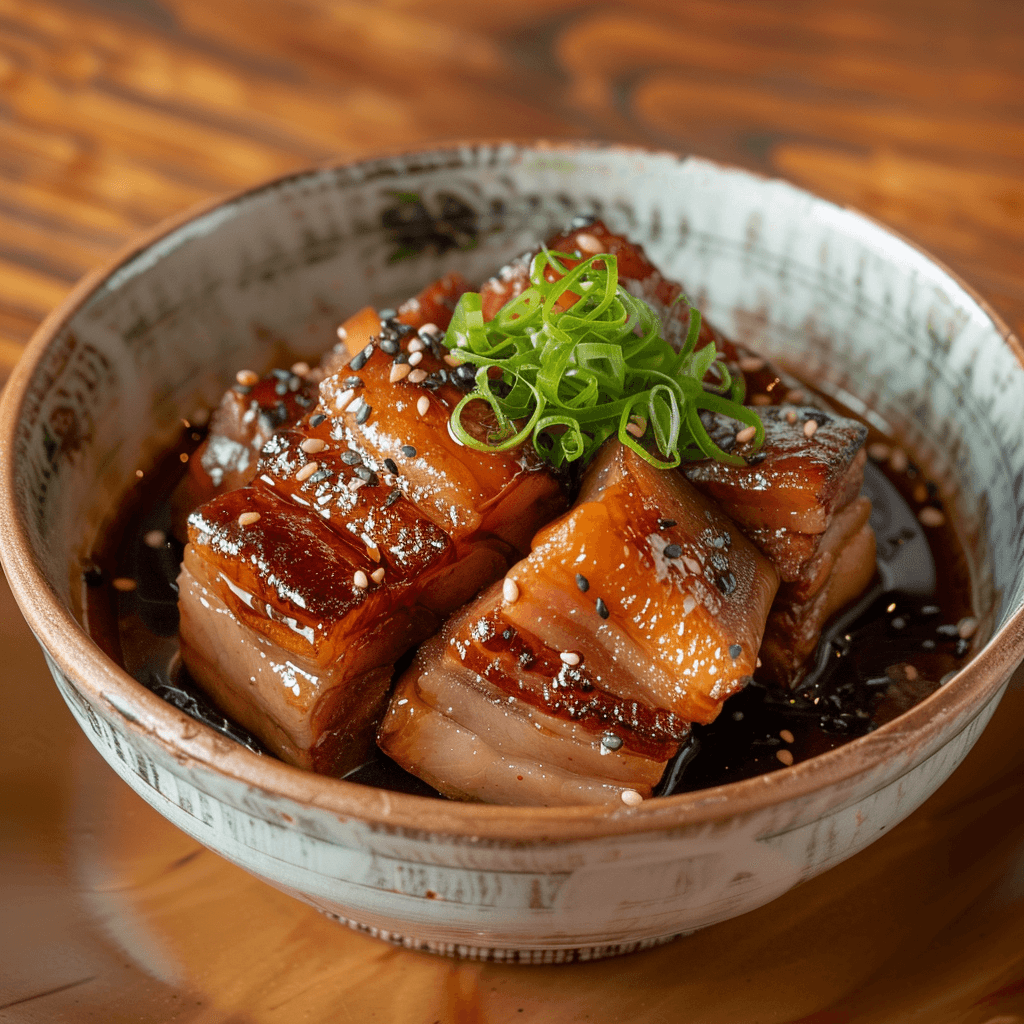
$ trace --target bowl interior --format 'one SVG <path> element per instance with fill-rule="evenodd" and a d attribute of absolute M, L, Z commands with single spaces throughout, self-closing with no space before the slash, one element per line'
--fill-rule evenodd
<path fill-rule="evenodd" d="M 866 219 L 788 185 L 694 159 L 622 149 L 508 145 L 467 146 L 304 173 L 256 189 L 163 232 L 96 284 L 79 290 L 56 321 L 57 328 L 25 382 L 12 449 L 15 499 L 36 561 L 60 598 L 82 622 L 81 569 L 126 495 L 195 409 L 213 406 L 238 368 L 267 369 L 283 351 L 312 360 L 332 344 L 339 320 L 367 303 L 392 307 L 447 270 L 481 280 L 579 213 L 594 214 L 643 245 L 667 276 L 679 278 L 713 322 L 897 434 L 938 483 L 968 553 L 977 607 L 989 635 L 996 633 L 1022 605 L 1024 445 L 1020 443 L 1024 377 L 1016 345 L 977 300 L 934 261 Z"/>

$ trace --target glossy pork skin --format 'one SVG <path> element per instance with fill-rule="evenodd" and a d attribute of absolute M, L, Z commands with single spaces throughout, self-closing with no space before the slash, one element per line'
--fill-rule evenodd
<path fill-rule="evenodd" d="M 530 556 L 512 568 L 501 588 L 494 587 L 448 624 L 441 638 L 427 644 L 399 684 L 378 738 L 383 749 L 400 764 L 450 795 L 493 802 L 550 804 L 607 800 L 629 787 L 647 797 L 693 722 L 709 722 L 754 669 L 767 614 L 778 585 L 776 572 L 729 520 L 678 475 L 660 473 L 626 447 L 613 442 L 606 445 L 588 471 L 580 499 L 568 514 L 537 533 Z M 435 742 L 442 734 L 457 745 L 458 756 Z"/>

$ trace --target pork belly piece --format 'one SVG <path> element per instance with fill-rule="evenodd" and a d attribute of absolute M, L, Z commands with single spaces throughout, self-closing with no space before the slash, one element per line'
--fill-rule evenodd
<path fill-rule="evenodd" d="M 871 502 L 860 494 L 866 457 L 863 446 L 867 431 L 861 424 L 815 408 L 774 407 L 757 410 L 765 426 L 765 444 L 744 467 L 709 461 L 689 464 L 682 471 L 702 492 L 717 500 L 722 508 L 773 563 L 783 581 L 770 616 L 762 652 L 762 677 L 793 687 L 803 675 L 826 620 L 864 591 L 875 572 L 875 539 L 869 523 Z M 712 433 L 721 444 L 745 455 L 746 445 L 733 446 L 723 434 L 735 432 L 735 424 L 715 417 Z"/>
<path fill-rule="evenodd" d="M 449 429 L 450 414 L 473 382 L 472 369 L 457 364 L 435 337 L 392 332 L 370 342 L 343 371 L 321 382 L 321 403 L 336 419 L 335 437 L 360 453 L 366 465 L 378 472 L 395 465 L 402 493 L 449 534 L 457 546 L 477 544 L 491 538 L 521 553 L 526 551 L 535 530 L 563 510 L 567 503 L 561 486 L 529 442 L 512 452 L 497 454 L 470 449 L 455 438 Z M 461 421 L 474 436 L 484 438 L 496 428 L 491 411 L 482 401 L 469 405 Z"/>
<path fill-rule="evenodd" d="M 383 749 L 404 767 L 450 795 L 495 802 L 552 804 L 606 800 L 629 788 L 647 797 L 693 722 L 712 722 L 724 701 L 751 677 L 778 578 L 772 566 L 722 513 L 678 475 L 659 472 L 617 441 L 606 444 L 588 471 L 580 498 L 570 512 L 536 534 L 530 556 L 510 569 L 500 588 L 494 587 L 449 623 L 440 639 L 426 645 L 399 685 L 378 738 Z M 458 757 L 436 743 L 443 736 L 458 750 Z"/>

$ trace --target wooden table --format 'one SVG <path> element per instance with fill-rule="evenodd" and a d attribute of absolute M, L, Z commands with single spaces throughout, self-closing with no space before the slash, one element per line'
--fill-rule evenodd
<path fill-rule="evenodd" d="M 1017 0 L 640 0 L 627 6 L 558 0 L 500 5 L 451 0 L 0 0 L 0 368 L 5 375 L 42 317 L 78 278 L 140 229 L 196 201 L 317 160 L 460 137 L 507 135 L 610 139 L 689 151 L 781 176 L 873 214 L 934 251 L 978 287 L 1019 333 L 1024 333 L 1024 4 Z M 1020 1024 L 1024 1019 L 1024 679 L 1020 675 L 970 759 L 926 806 L 866 852 L 761 910 L 657 950 L 607 963 L 563 968 L 512 968 L 453 962 L 398 950 L 337 927 L 199 847 L 140 802 L 97 757 L 65 711 L 6 587 L 0 592 L 5 701 L 0 730 L 0 1021 L 206 1022 L 623 1022 Z"/>

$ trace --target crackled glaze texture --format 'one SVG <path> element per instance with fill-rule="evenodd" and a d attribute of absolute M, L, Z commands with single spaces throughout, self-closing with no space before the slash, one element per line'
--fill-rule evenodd
<path fill-rule="evenodd" d="M 865 219 L 789 186 L 693 159 L 624 149 L 505 145 L 464 146 L 313 171 L 268 184 L 164 230 L 109 271 L 84 284 L 43 330 L 4 398 L 3 564 L 69 706 L 97 748 L 125 781 L 179 827 L 231 860 L 347 924 L 408 946 L 467 956 L 549 963 L 625 952 L 753 909 L 859 850 L 915 809 L 959 763 L 984 727 L 1020 654 L 1024 550 L 1024 379 L 1018 345 L 965 288 L 923 254 Z M 330 345 L 337 321 L 365 303 L 393 305 L 448 269 L 478 280 L 579 213 L 594 213 L 644 245 L 668 276 L 679 277 L 712 320 L 898 433 L 938 482 L 969 552 L 979 611 L 990 643 L 966 671 L 901 719 L 831 754 L 763 778 L 628 808 L 536 811 L 432 803 L 311 776 L 239 749 L 165 705 L 107 660 L 81 630 L 80 567 L 123 493 L 195 408 L 211 404 L 239 366 L 268 366 L 281 343 L 310 358 Z"/>

